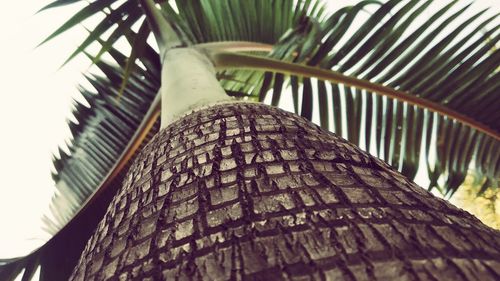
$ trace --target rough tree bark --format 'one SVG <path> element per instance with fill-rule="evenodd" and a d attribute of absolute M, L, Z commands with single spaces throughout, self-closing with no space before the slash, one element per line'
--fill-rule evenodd
<path fill-rule="evenodd" d="M 88 243 L 72 276 L 72 280 L 475 280 L 500 280 L 500 233 L 486 226 L 470 214 L 451 205 L 417 186 L 386 164 L 333 134 L 325 131 L 296 115 L 263 105 L 237 103 L 215 106 L 195 112 L 173 123 L 159 133 L 146 147 L 132 166 L 120 190 L 110 205 L 107 213 Z"/>

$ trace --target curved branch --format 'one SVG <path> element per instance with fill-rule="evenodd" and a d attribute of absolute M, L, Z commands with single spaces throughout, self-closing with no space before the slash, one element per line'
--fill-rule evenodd
<path fill-rule="evenodd" d="M 193 45 L 193 47 L 200 50 L 208 50 L 212 52 L 222 51 L 235 52 L 271 52 L 273 48 L 273 45 L 248 41 L 223 41 L 219 42 L 215 42 L 203 43 Z"/>
<path fill-rule="evenodd" d="M 146 17 L 146 19 L 156 39 L 158 46 L 160 50 L 160 57 L 163 59 L 166 51 L 172 48 L 178 47 L 183 45 L 183 43 L 172 27 L 170 23 L 161 15 L 160 11 L 156 8 L 153 0 L 140 0 L 141 6 Z"/>
<path fill-rule="evenodd" d="M 338 83 L 377 93 L 377 94 L 395 99 L 447 116 L 467 125 L 500 141 L 500 134 L 483 124 L 467 116 L 442 105 L 416 96 L 411 94 L 365 80 L 351 77 L 335 71 L 277 60 L 265 57 L 254 56 L 240 53 L 219 52 L 207 50 L 207 53 L 215 65 L 216 69 L 241 68 L 282 73 L 286 74 L 319 79 L 335 83 Z"/>

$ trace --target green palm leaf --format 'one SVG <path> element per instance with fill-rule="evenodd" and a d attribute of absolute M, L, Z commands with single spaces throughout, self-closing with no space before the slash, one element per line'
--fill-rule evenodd
<path fill-rule="evenodd" d="M 425 152 L 437 158 L 434 164 L 429 167 L 430 171 L 440 171 L 435 175 L 441 180 L 431 179 L 430 188 L 438 185 L 443 192 L 451 195 L 464 180 L 467 169 L 473 164 L 491 181 L 498 182 L 495 156 L 488 158 L 492 165 L 479 164 L 477 153 L 473 153 L 475 147 L 481 147 L 483 141 L 490 141 L 493 135 L 493 143 L 498 143 L 498 110 L 498 98 L 493 98 L 498 90 L 498 51 L 488 53 L 498 41 L 498 25 L 492 25 L 497 15 L 482 18 L 485 10 L 473 15 L 467 15 L 468 6 L 461 6 L 457 12 L 448 12 L 457 3 L 453 2 L 439 10 L 419 28 L 405 38 L 403 34 L 428 7 L 429 2 L 424 2 L 419 6 L 414 2 L 389 1 L 378 8 L 353 35 L 349 36 L 345 23 L 351 22 L 363 5 L 373 4 L 365 1 L 344 11 L 344 15 L 333 14 L 327 23 L 338 22 L 333 27 L 330 23 L 327 30 L 319 31 L 324 37 L 296 32 L 297 40 L 290 36 L 275 46 L 274 51 L 289 50 L 288 41 L 301 42 L 308 41 L 303 36 L 309 36 L 309 47 L 304 48 L 305 44 L 297 43 L 294 50 L 304 63 L 335 69 L 381 84 L 425 98 L 465 115 L 489 128 L 489 134 L 480 138 L 472 137 L 482 133 L 472 129 L 470 133 L 471 140 L 455 144 L 451 147 L 438 146 L 409 139 L 405 134 L 422 136 L 425 126 L 429 132 L 435 132 L 444 143 L 450 144 L 454 137 L 461 136 L 468 137 L 463 126 L 455 125 L 455 119 L 440 115 L 439 124 L 434 124 L 430 118 L 423 119 L 422 113 L 418 113 L 417 119 L 411 118 L 416 109 L 401 102 L 377 98 L 372 102 L 372 98 L 361 98 L 359 93 L 355 94 L 348 88 L 332 85 L 340 88 L 332 92 L 333 97 L 340 92 L 346 97 L 337 101 L 345 114 L 334 119 L 344 122 L 349 130 L 342 135 L 358 145 L 360 134 L 376 143 L 374 153 L 412 177 L 418 167 L 420 147 L 426 145 Z M 312 109 L 311 88 L 305 79 L 302 109 L 299 113 L 310 118 Z M 488 88 L 486 93 L 481 90 L 481 102 L 489 101 L 486 112 L 478 112 L 478 106 L 464 106 L 464 101 L 474 100 L 479 90 Z M 440 40 L 434 40 L 454 23 L 460 20 L 460 24 Z M 356 112 L 376 113 L 377 123 L 370 122 L 365 113 L 361 123 L 361 115 Z M 345 37 L 346 43 L 336 51 L 335 43 Z M 488 146 L 488 155 L 495 154 L 496 145 Z M 318 87 L 313 96 L 324 94 L 324 87 Z M 323 109 L 321 125 L 325 124 L 326 115 Z M 342 126 L 337 123 L 335 132 L 340 132 Z M 469 27 L 475 32 L 463 34 Z M 452 128 L 448 130 L 436 129 L 440 126 Z M 369 149 L 372 142 L 367 142 L 364 149 Z M 485 34 L 476 36 L 487 27 Z M 311 40 L 316 40 L 316 45 L 310 45 Z M 402 149 L 413 152 L 404 154 Z M 434 42 L 431 48 L 424 48 Z M 273 85 L 269 79 L 265 83 Z M 387 19 L 379 21 L 392 13 Z M 430 29 L 435 24 L 438 28 Z M 429 120 L 421 125 L 422 120 Z M 372 133 L 371 126 L 376 126 Z M 430 155 L 421 155 L 426 158 Z"/>

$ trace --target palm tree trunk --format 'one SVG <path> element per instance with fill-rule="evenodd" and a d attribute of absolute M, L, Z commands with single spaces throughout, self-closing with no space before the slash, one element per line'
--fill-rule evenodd
<path fill-rule="evenodd" d="M 325 131 L 296 115 L 266 105 L 241 103 L 218 105 L 194 112 L 169 125 L 150 142 L 135 161 L 97 230 L 89 241 L 70 280 L 370 280 L 500 280 L 500 233 L 484 225 L 473 216 L 428 193 L 382 162 L 335 135 Z"/>

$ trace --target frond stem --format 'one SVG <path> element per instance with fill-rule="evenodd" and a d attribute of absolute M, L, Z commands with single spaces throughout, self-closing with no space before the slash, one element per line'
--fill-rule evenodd
<path fill-rule="evenodd" d="M 277 60 L 269 58 L 238 53 L 222 52 L 207 52 L 211 59 L 217 69 L 240 68 L 274 72 L 278 72 L 290 75 L 294 75 L 318 79 L 346 85 L 373 92 L 377 94 L 399 100 L 440 114 L 454 119 L 467 125 L 500 141 L 500 134 L 483 124 L 467 116 L 442 105 L 416 96 L 411 94 L 365 80 L 351 77 L 335 71 Z"/>
<path fill-rule="evenodd" d="M 158 46 L 160 50 L 160 56 L 163 60 L 165 54 L 169 49 L 183 45 L 181 40 L 170 24 L 163 16 L 158 9 L 157 9 L 153 0 L 140 0 L 140 3 L 146 17 L 146 19 L 156 39 Z"/>
<path fill-rule="evenodd" d="M 248 41 L 224 41 L 220 42 L 215 42 L 201 43 L 192 46 L 195 48 L 201 50 L 205 50 L 213 52 L 227 51 L 230 52 L 271 52 L 273 48 L 273 45 Z"/>

